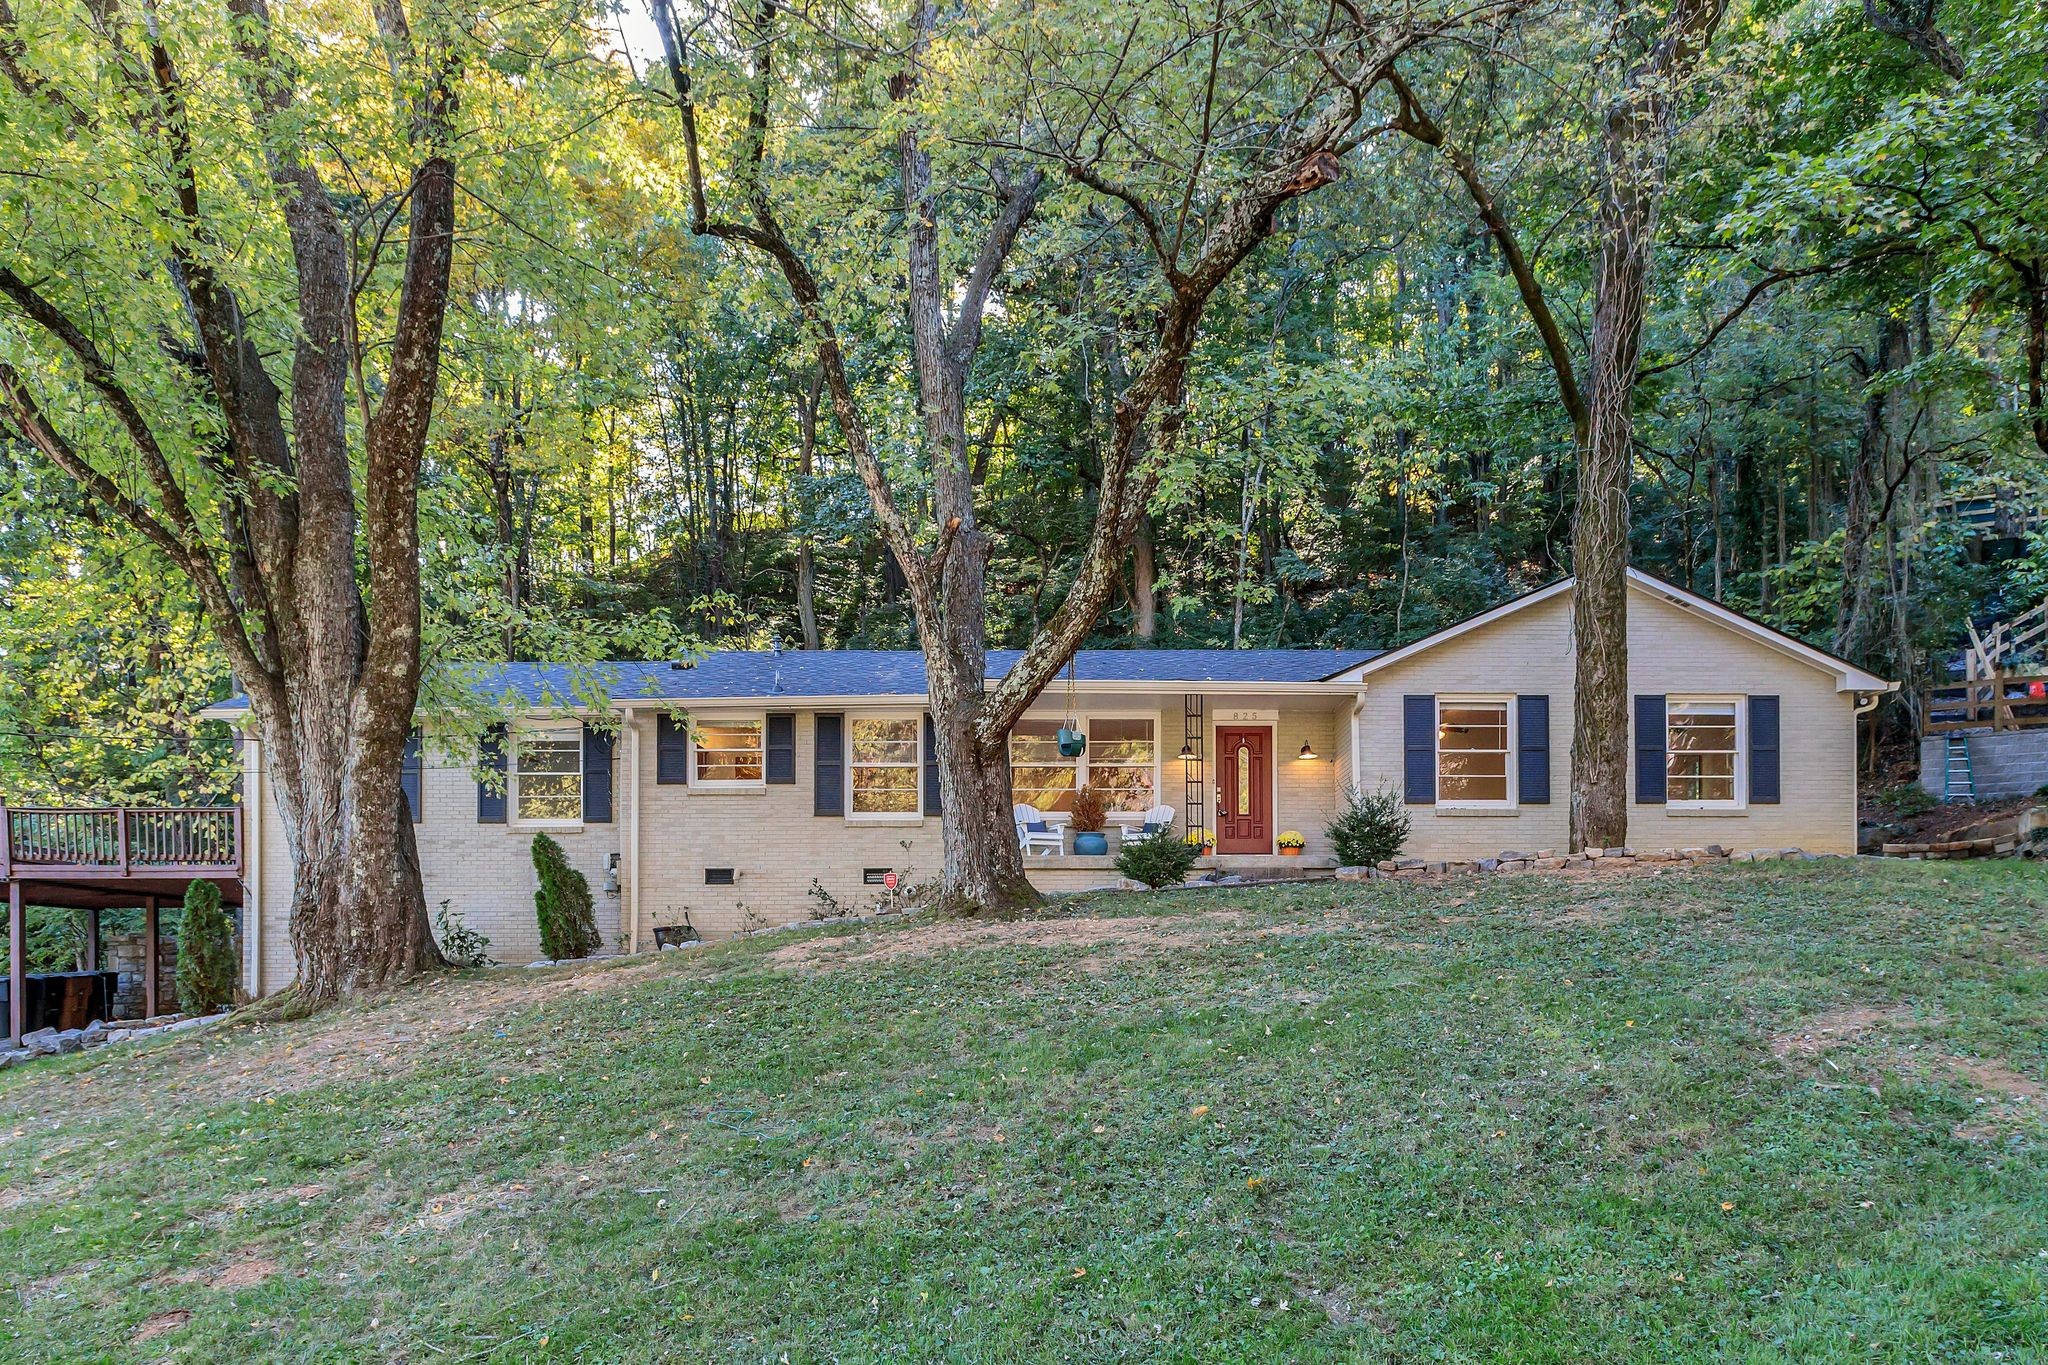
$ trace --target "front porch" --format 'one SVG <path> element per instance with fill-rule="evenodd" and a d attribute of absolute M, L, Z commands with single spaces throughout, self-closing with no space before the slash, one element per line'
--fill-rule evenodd
<path fill-rule="evenodd" d="M 140 909 L 144 917 L 143 996 L 145 1014 L 158 1014 L 158 915 L 164 901 L 180 901 L 191 881 L 206 880 L 218 886 L 225 904 L 242 905 L 243 829 L 240 807 L 0 808 L 0 880 L 7 892 L 9 949 L 5 1021 L 8 1039 L 19 1040 L 28 1030 L 27 909 L 30 905 L 87 911 L 83 972 L 60 975 L 83 978 L 101 972 L 100 914 L 107 909 Z"/>
<path fill-rule="evenodd" d="M 1235 877 L 1245 881 L 1279 881 L 1333 879 L 1340 861 L 1331 853 L 1306 853 L 1292 856 L 1279 854 L 1203 855 L 1196 860 L 1190 885 L 1220 877 Z M 1124 884 L 1114 855 L 1036 855 L 1025 857 L 1026 875 L 1038 890 L 1049 893 L 1115 888 Z"/>
<path fill-rule="evenodd" d="M 1266 683 L 1258 690 L 1114 693 L 1083 688 L 1072 696 L 1049 691 L 1012 732 L 1011 757 L 1016 818 L 1027 869 L 1069 890 L 1077 876 L 1114 871 L 1114 856 L 1126 836 L 1147 821 L 1169 824 L 1168 838 L 1196 837 L 1211 848 L 1198 865 L 1203 872 L 1304 872 L 1334 865 L 1325 831 L 1341 803 L 1351 737 L 1346 723 L 1356 692 L 1314 683 L 1287 690 Z M 1109 794 L 1105 855 L 1075 854 L 1074 794 L 1086 784 Z M 1281 839 L 1291 833 L 1302 837 L 1304 857 L 1281 854 Z M 1071 751 L 1056 747 L 1061 735 L 1076 736 Z"/>

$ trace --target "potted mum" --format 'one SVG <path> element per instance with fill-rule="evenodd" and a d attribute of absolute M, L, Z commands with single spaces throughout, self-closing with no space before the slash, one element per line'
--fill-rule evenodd
<path fill-rule="evenodd" d="M 1199 853 L 1205 856 L 1213 853 L 1214 841 L 1212 831 L 1202 827 L 1190 828 L 1185 836 L 1186 842 L 1198 849 Z"/>
<path fill-rule="evenodd" d="M 1091 785 L 1084 785 L 1075 792 L 1071 807 L 1069 824 L 1074 833 L 1073 852 L 1077 855 L 1106 855 L 1109 849 L 1104 832 L 1107 821 L 1107 802 L 1103 793 Z"/>
<path fill-rule="evenodd" d="M 1284 856 L 1297 857 L 1301 855 L 1305 846 L 1305 838 L 1299 831 L 1289 830 L 1278 835 L 1276 843 L 1280 853 Z"/>

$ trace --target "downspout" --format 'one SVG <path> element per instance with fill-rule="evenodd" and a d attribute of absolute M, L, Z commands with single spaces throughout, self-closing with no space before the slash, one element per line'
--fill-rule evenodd
<path fill-rule="evenodd" d="M 1860 831 L 1860 809 L 1861 758 L 1859 750 L 1861 718 L 1875 710 L 1887 692 L 1856 693 L 1852 716 L 1850 805 L 1852 829 L 1850 847 L 1852 853 L 1858 851 L 1858 835 Z"/>
<path fill-rule="evenodd" d="M 1367 685 L 1361 684 L 1352 706 L 1350 733 L 1350 757 L 1349 782 L 1353 793 L 1361 789 L 1362 755 L 1361 730 L 1366 699 Z M 1351 792 L 1339 794 L 1348 802 Z"/>
<path fill-rule="evenodd" d="M 627 867 L 626 888 L 629 922 L 628 953 L 639 952 L 640 916 L 640 811 L 641 797 L 640 766 L 640 731 L 636 712 L 629 707 L 626 711 L 628 789 L 627 810 Z"/>

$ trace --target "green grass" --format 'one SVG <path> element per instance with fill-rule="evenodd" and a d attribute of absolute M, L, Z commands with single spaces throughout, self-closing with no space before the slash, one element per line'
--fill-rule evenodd
<path fill-rule="evenodd" d="M 1689 1360 L 2015 1361 L 2048 1359 L 2048 1097 L 2048 979 L 2048 880 L 2029 865 L 1818 863 L 1578 881 L 1541 877 L 1102 896 L 1021 927 L 901 926 L 759 940 L 608 969 L 482 972 L 313 1020 L 38 1064 L 0 1078 L 0 1355 L 26 1360 L 782 1361 Z"/>

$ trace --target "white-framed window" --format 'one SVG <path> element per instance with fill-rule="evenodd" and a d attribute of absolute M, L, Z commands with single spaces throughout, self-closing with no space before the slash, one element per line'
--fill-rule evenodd
<path fill-rule="evenodd" d="M 761 787 L 765 781 L 765 717 L 754 717 L 713 719 L 696 718 L 693 727 L 691 783 L 706 789 Z"/>
<path fill-rule="evenodd" d="M 852 819 L 915 819 L 922 815 L 922 715 L 876 716 L 850 715 L 848 719 L 847 814 Z"/>
<path fill-rule="evenodd" d="M 1017 723 L 1010 736 L 1013 804 L 1029 805 L 1042 812 L 1064 814 L 1070 811 L 1079 772 L 1078 760 L 1059 754 L 1057 737 L 1058 721 L 1025 719 Z"/>
<path fill-rule="evenodd" d="M 1438 697 L 1437 702 L 1437 802 L 1441 807 L 1511 807 L 1514 802 L 1514 704 L 1508 697 Z"/>
<path fill-rule="evenodd" d="M 1079 723 L 1087 738 L 1085 753 L 1071 758 L 1060 754 L 1057 742 L 1060 720 L 1023 719 L 1011 730 L 1012 804 L 1029 805 L 1047 814 L 1064 817 L 1071 809 L 1075 789 L 1090 783 L 1104 793 L 1111 817 L 1138 817 L 1157 803 L 1159 778 L 1155 717 L 1102 715 L 1083 718 Z"/>
<path fill-rule="evenodd" d="M 519 726 L 512 731 L 510 761 L 507 767 L 509 805 L 513 821 L 525 825 L 569 826 L 582 823 L 582 764 L 583 732 L 580 722 Z"/>
<path fill-rule="evenodd" d="M 1157 765 L 1154 737 L 1156 722 L 1152 717 L 1093 717 L 1086 723 L 1087 741 L 1084 781 L 1104 793 L 1111 816 L 1142 814 L 1156 803 Z"/>
<path fill-rule="evenodd" d="M 1673 698 L 1668 698 L 1666 710 L 1667 807 L 1682 809 L 1739 809 L 1743 800 L 1743 750 L 1744 706 L 1735 698 Z"/>

